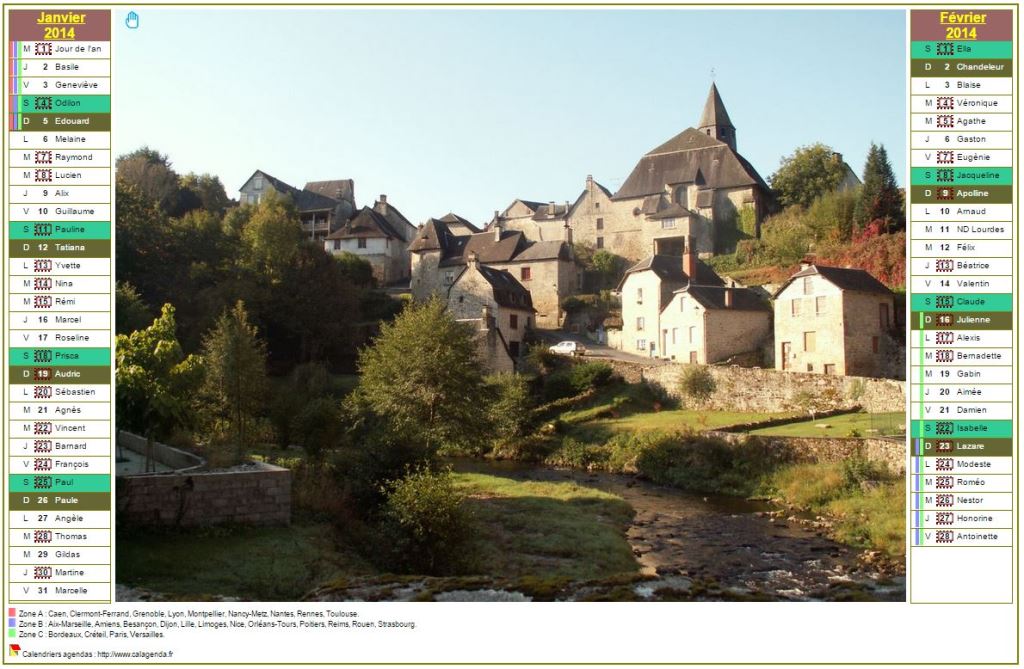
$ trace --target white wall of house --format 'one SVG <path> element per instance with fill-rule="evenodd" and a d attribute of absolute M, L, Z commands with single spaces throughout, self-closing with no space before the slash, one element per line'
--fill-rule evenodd
<path fill-rule="evenodd" d="M 660 324 L 660 296 L 661 280 L 654 271 L 647 271 L 630 273 L 623 284 L 621 299 L 623 324 L 621 340 L 622 350 L 639 355 L 649 355 L 652 342 L 655 346 L 654 356 L 661 356 L 661 345 L 659 340 Z"/>
<path fill-rule="evenodd" d="M 790 371 L 841 374 L 847 374 L 845 335 L 846 322 L 843 305 L 843 291 L 820 275 L 797 278 L 776 297 L 774 306 L 775 348 L 776 368 Z"/>
<path fill-rule="evenodd" d="M 660 337 L 659 348 L 661 356 L 681 362 L 707 364 L 705 340 L 705 321 L 706 309 L 690 296 L 683 293 L 677 293 L 662 312 L 660 319 Z"/>

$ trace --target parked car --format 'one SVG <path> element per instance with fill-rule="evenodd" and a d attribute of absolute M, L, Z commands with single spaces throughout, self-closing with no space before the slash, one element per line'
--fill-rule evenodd
<path fill-rule="evenodd" d="M 549 352 L 563 355 L 578 356 L 583 356 L 586 352 L 586 348 L 580 343 L 573 341 L 563 341 L 549 348 Z"/>

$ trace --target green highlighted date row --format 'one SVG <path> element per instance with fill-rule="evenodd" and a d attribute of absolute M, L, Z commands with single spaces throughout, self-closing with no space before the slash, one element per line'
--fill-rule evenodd
<path fill-rule="evenodd" d="M 8 476 L 9 488 L 10 493 L 53 492 L 66 492 L 71 493 L 78 492 L 87 493 L 104 492 L 109 493 L 111 489 L 111 476 L 106 474 L 57 475 L 53 474 L 12 474 Z"/>
<path fill-rule="evenodd" d="M 920 420 L 913 420 L 911 423 L 912 437 L 929 439 L 946 437 L 963 439 L 972 437 L 992 439 L 1011 439 L 1013 432 L 1013 421 L 1007 420 L 983 421 L 962 421 L 952 420 L 948 421 Z"/>
<path fill-rule="evenodd" d="M 9 359 L 12 365 L 92 366 L 109 366 L 111 362 L 110 348 L 11 348 L 9 352 Z"/>
<path fill-rule="evenodd" d="M 15 111 L 23 113 L 51 113 L 55 112 L 74 113 L 111 113 L 110 95 L 52 96 L 24 95 L 17 98 Z"/>
<path fill-rule="evenodd" d="M 956 312 L 976 311 L 981 312 L 1011 312 L 1013 304 L 1013 295 L 1009 293 L 998 293 L 994 294 L 984 293 L 972 294 L 968 293 L 954 294 L 944 294 L 916 293 L 911 295 L 911 310 L 917 312 L 941 311 Z"/>
<path fill-rule="evenodd" d="M 92 240 L 109 240 L 111 236 L 111 223 L 107 221 L 65 222 L 9 222 L 9 239 L 14 240 L 39 239 Z"/>

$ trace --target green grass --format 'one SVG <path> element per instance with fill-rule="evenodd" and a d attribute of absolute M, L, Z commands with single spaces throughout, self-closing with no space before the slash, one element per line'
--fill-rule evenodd
<path fill-rule="evenodd" d="M 181 530 L 131 529 L 119 534 L 117 541 L 117 581 L 129 586 L 145 588 L 182 601 L 204 601 L 220 595 L 264 601 L 295 601 L 322 582 L 340 574 L 373 574 L 373 569 L 357 556 L 339 546 L 334 539 L 334 530 L 329 523 L 300 519 L 285 527 L 225 527 Z"/>
<path fill-rule="evenodd" d="M 893 558 L 901 558 L 905 552 L 905 495 L 902 481 L 875 465 L 859 464 L 867 469 L 858 471 L 852 459 L 844 462 L 835 462 L 792 465 L 781 469 L 772 475 L 768 484 L 772 495 L 791 505 L 829 516 L 832 521 L 831 536 L 838 541 L 858 547 L 879 550 Z M 862 488 L 860 480 L 874 481 L 871 487 Z"/>
<path fill-rule="evenodd" d="M 688 428 L 699 431 L 724 427 L 737 424 L 755 422 L 791 416 L 793 413 L 760 413 L 750 412 L 704 411 L 685 409 L 677 409 L 635 414 L 620 418 L 604 420 L 603 423 L 616 432 L 629 432 L 659 430 L 668 432 L 684 430 Z"/>
<path fill-rule="evenodd" d="M 636 573 L 638 568 L 624 535 L 633 515 L 633 509 L 618 496 L 569 482 L 522 481 L 482 474 L 456 473 L 456 487 L 469 496 L 468 505 L 477 525 L 476 548 L 480 565 L 485 567 L 485 573 L 511 578 L 534 577 L 578 579 L 596 579 L 624 573 Z"/>
<path fill-rule="evenodd" d="M 846 437 L 855 432 L 863 437 L 882 436 L 901 434 L 905 431 L 905 415 L 902 411 L 876 414 L 855 413 L 829 417 L 755 430 L 750 434 L 770 436 L 813 437 Z M 817 427 L 825 424 L 829 427 Z"/>

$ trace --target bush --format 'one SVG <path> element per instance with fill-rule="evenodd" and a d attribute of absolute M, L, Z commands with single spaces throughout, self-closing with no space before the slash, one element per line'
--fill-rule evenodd
<path fill-rule="evenodd" d="M 557 371 L 549 374 L 544 378 L 543 397 L 546 403 L 566 398 L 572 397 L 577 394 L 571 379 L 571 371 L 566 369 Z"/>
<path fill-rule="evenodd" d="M 684 369 L 680 376 L 679 383 L 680 394 L 687 398 L 699 403 L 706 402 L 715 391 L 716 387 L 715 379 L 708 368 L 704 366 L 688 365 Z"/>
<path fill-rule="evenodd" d="M 606 363 L 600 362 L 586 362 L 572 367 L 569 371 L 569 381 L 576 393 L 582 393 L 589 389 L 598 387 L 607 384 L 613 375 L 613 370 L 611 366 Z"/>
<path fill-rule="evenodd" d="M 547 465 L 585 469 L 589 469 L 595 466 L 601 466 L 605 464 L 608 458 L 608 450 L 601 446 L 583 443 L 575 439 L 567 437 L 562 442 L 561 446 L 547 457 L 544 461 Z"/>
<path fill-rule="evenodd" d="M 495 443 L 490 456 L 496 459 L 538 463 L 543 462 L 552 452 L 558 446 L 558 442 L 550 436 L 537 434 L 509 440 L 501 440 Z"/>
<path fill-rule="evenodd" d="M 470 533 L 470 519 L 464 505 L 465 497 L 456 488 L 450 471 L 436 472 L 424 467 L 407 471 L 403 478 L 386 483 L 381 489 L 386 498 L 382 516 L 382 534 L 389 548 L 385 553 L 390 568 L 409 573 L 440 575 L 456 573 L 468 564 L 467 546 Z"/>
<path fill-rule="evenodd" d="M 339 408 L 334 400 L 327 398 L 321 398 L 312 401 L 305 405 L 294 418 L 291 424 L 290 433 L 312 462 L 321 462 L 326 452 L 338 446 L 343 430 Z"/>
<path fill-rule="evenodd" d="M 490 375 L 485 380 L 492 398 L 488 406 L 488 415 L 491 426 L 499 439 L 510 439 L 523 436 L 529 431 L 534 404 L 529 382 L 524 376 L 513 373 Z"/>

